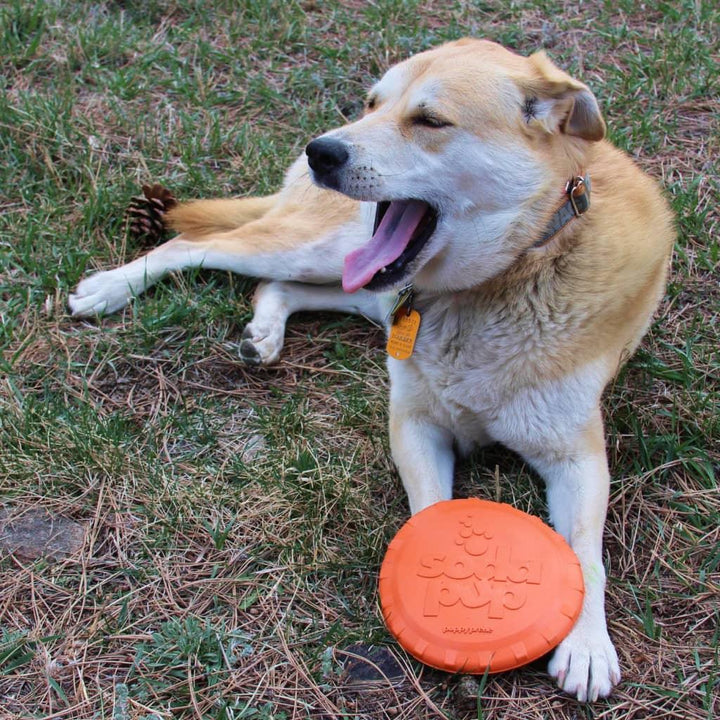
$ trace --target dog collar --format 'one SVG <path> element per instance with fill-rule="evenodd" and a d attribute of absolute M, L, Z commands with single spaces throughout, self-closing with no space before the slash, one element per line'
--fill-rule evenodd
<path fill-rule="evenodd" d="M 555 213 L 540 239 L 533 244 L 532 248 L 539 248 L 547 243 L 571 221 L 587 212 L 590 206 L 591 183 L 589 172 L 583 176 L 579 175 L 567 181 L 564 191 L 565 201 Z M 412 283 L 403 287 L 397 294 L 392 307 L 386 318 L 386 323 L 391 324 L 393 320 L 402 309 L 409 315 L 412 310 L 415 293 Z M 376 217 L 376 229 L 379 222 Z"/>
<path fill-rule="evenodd" d="M 591 183 L 589 172 L 583 176 L 579 175 L 572 178 L 567 182 L 564 191 L 565 201 L 555 213 L 540 239 L 534 243 L 533 248 L 539 248 L 546 244 L 572 220 L 586 212 L 590 206 Z"/>

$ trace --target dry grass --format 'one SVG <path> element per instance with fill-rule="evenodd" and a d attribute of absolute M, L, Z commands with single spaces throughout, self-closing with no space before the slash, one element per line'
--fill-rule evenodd
<path fill-rule="evenodd" d="M 81 549 L 53 558 L 4 552 L 0 558 L 0 718 L 256 718 L 260 720 L 303 718 L 682 718 L 707 720 L 718 714 L 718 427 L 718 150 L 717 11 L 708 3 L 551 3 L 438 3 L 404 1 L 253 3 L 138 2 L 84 4 L 16 1 L 2 9 L 0 148 L 5 198 L 0 199 L 0 348 L 0 483 L 5 511 L 18 518 L 38 508 L 78 523 L 85 535 Z M 186 196 L 268 191 L 277 183 L 287 161 L 307 138 L 357 112 L 361 91 L 371 77 L 413 50 L 462 34 L 486 35 L 528 52 L 542 45 L 597 90 L 615 140 L 670 189 L 681 231 L 670 288 L 649 338 L 606 395 L 609 453 L 614 480 L 606 536 L 610 630 L 619 652 L 625 679 L 609 700 L 586 707 L 559 694 L 544 672 L 544 661 L 479 683 L 434 672 L 402 654 L 387 635 L 377 605 L 376 576 L 385 548 L 407 511 L 385 444 L 385 380 L 380 333 L 357 320 L 301 317 L 290 328 L 284 359 L 276 368 L 254 371 L 241 366 L 235 348 L 249 311 L 246 282 L 208 272 L 172 279 L 125 313 L 96 324 L 69 321 L 64 298 L 86 268 L 117 264 L 137 250 L 123 238 L 122 208 L 140 180 L 159 179 Z M 538 482 L 518 459 L 494 447 L 460 467 L 456 493 L 502 499 L 542 515 L 545 506 Z M 343 667 L 358 643 L 392 648 L 402 676 L 361 683 Z"/>

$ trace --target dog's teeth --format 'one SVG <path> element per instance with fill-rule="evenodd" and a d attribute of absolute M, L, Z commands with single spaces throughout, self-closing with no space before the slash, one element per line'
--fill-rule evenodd
<path fill-rule="evenodd" d="M 386 273 L 387 271 L 387 267 L 383 267 L 380 269 L 380 273 Z"/>

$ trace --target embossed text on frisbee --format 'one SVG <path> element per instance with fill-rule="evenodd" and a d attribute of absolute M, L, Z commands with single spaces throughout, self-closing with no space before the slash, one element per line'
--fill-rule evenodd
<path fill-rule="evenodd" d="M 423 555 L 420 559 L 416 575 L 427 580 L 422 614 L 426 617 L 439 617 L 443 609 L 459 605 L 476 612 L 472 613 L 473 621 L 492 620 L 502 620 L 508 611 L 518 610 L 524 606 L 530 593 L 541 584 L 542 563 L 538 557 L 517 556 L 509 545 L 495 542 L 492 535 L 485 530 L 481 519 L 469 514 L 458 523 L 458 531 L 453 547 L 445 552 L 437 551 Z M 467 635 L 492 632 L 492 626 L 486 625 L 477 628 L 453 625 L 446 628 L 444 632 Z"/>

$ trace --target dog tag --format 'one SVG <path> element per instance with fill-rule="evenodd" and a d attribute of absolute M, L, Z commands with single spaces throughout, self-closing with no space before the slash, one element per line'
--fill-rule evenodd
<path fill-rule="evenodd" d="M 420 325 L 421 317 L 419 312 L 413 309 L 408 312 L 401 308 L 395 315 L 393 322 L 390 328 L 386 349 L 389 355 L 395 359 L 402 360 L 409 358 L 412 354 Z"/>

